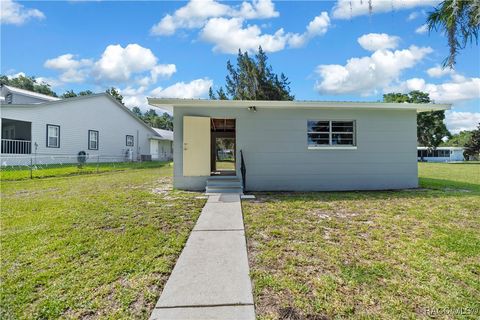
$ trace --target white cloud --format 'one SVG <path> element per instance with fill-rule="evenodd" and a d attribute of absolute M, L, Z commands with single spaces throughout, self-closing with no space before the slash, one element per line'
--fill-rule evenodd
<path fill-rule="evenodd" d="M 441 2 L 441 0 L 388 0 L 390 1 L 382 0 L 371 0 L 373 14 L 378 13 L 391 12 L 389 11 L 408 9 L 424 6 L 433 6 Z M 370 14 L 369 5 L 369 1 L 365 0 L 338 0 L 333 9 L 333 17 L 339 19 L 349 19 L 358 16 Z"/>
<path fill-rule="evenodd" d="M 420 27 L 416 28 L 415 33 L 420 34 L 426 34 L 428 31 L 428 25 L 426 24 L 421 25 Z"/>
<path fill-rule="evenodd" d="M 404 70 L 412 67 L 419 62 L 428 54 L 432 52 L 431 47 L 418 47 L 413 45 L 406 49 L 393 51 L 385 49 L 378 50 L 374 52 L 369 56 L 358 58 L 350 58 L 345 65 L 319 65 L 316 69 L 316 73 L 322 78 L 316 82 L 315 88 L 318 92 L 326 94 L 355 94 L 368 95 L 376 93 L 378 90 L 387 87 L 390 83 L 398 78 Z"/>
<path fill-rule="evenodd" d="M 90 59 L 80 59 L 72 54 L 64 54 L 54 58 L 45 60 L 44 67 L 59 71 L 60 74 L 57 80 L 50 79 L 50 81 L 55 82 L 56 86 L 67 83 L 82 82 L 91 76 L 100 84 L 117 85 L 125 82 L 134 83 L 141 86 L 146 87 L 155 83 L 162 78 L 170 78 L 176 71 L 176 64 L 157 64 L 157 58 L 150 49 L 141 46 L 137 44 L 130 44 L 125 47 L 118 45 L 111 45 L 107 46 L 102 55 L 98 60 Z"/>
<path fill-rule="evenodd" d="M 207 78 L 193 80 L 188 83 L 183 82 L 179 82 L 165 88 L 159 87 L 151 91 L 151 95 L 156 97 L 165 98 L 198 98 L 206 96 L 210 87 L 213 85 L 213 81 Z"/>
<path fill-rule="evenodd" d="M 174 34 L 177 29 L 189 29 L 202 28 L 210 18 L 223 17 L 236 17 L 244 19 L 262 19 L 276 17 L 280 14 L 275 9 L 274 4 L 269 0 L 255 0 L 251 3 L 247 2 L 243 2 L 239 8 L 223 4 L 213 0 L 192 0 L 184 6 L 175 11 L 173 15 L 167 14 L 156 24 L 151 29 L 152 35 L 166 36 Z"/>
<path fill-rule="evenodd" d="M 431 77 L 435 78 L 439 78 L 447 75 L 451 75 L 455 74 L 455 71 L 453 69 L 446 67 L 448 68 L 444 68 L 439 65 L 435 65 L 437 66 L 430 68 L 427 70 L 427 74 Z"/>
<path fill-rule="evenodd" d="M 411 21 L 417 19 L 420 15 L 421 14 L 417 11 L 413 11 L 415 12 L 410 13 L 408 17 L 407 16 L 407 21 Z"/>
<path fill-rule="evenodd" d="M 244 19 L 240 18 L 215 18 L 209 19 L 202 31 L 200 36 L 202 40 L 214 44 L 214 52 L 231 53 L 236 53 L 240 48 L 244 51 L 256 51 L 260 45 L 265 52 L 276 52 L 284 49 L 287 45 L 294 48 L 302 46 L 311 39 L 326 33 L 330 24 L 330 20 L 327 12 L 323 12 L 307 24 L 306 30 L 303 34 L 293 33 L 285 33 L 283 29 L 279 29 L 273 34 L 263 34 L 259 26 L 255 25 L 249 25 L 244 28 Z"/>
<path fill-rule="evenodd" d="M 121 94 L 124 98 L 123 101 L 126 106 L 130 108 L 137 106 L 137 107 L 141 107 L 142 109 L 146 109 L 148 104 L 145 93 L 146 89 L 146 87 L 142 86 L 135 88 L 134 88 L 130 86 L 127 87 L 119 90 Z"/>
<path fill-rule="evenodd" d="M 279 29 L 273 34 L 262 34 L 260 29 L 256 24 L 243 28 L 243 19 L 239 18 L 212 18 L 207 23 L 201 33 L 201 39 L 214 44 L 213 50 L 216 52 L 229 53 L 235 53 L 240 49 L 248 51 L 257 50 L 260 45 L 267 52 L 275 52 L 284 49 L 287 42 L 287 37 L 283 29 Z"/>
<path fill-rule="evenodd" d="M 107 46 L 100 59 L 95 63 L 94 72 L 98 80 L 108 80 L 120 82 L 129 80 L 132 73 L 136 73 L 150 70 L 157 64 L 157 59 L 151 50 L 143 47 L 137 44 L 129 44 L 124 48 L 120 45 L 111 45 Z"/>
<path fill-rule="evenodd" d="M 176 71 L 176 65 L 174 64 L 164 64 L 162 65 L 157 65 L 153 67 L 150 71 L 152 82 L 156 82 L 159 77 L 166 78 L 168 78 L 172 76 Z"/>
<path fill-rule="evenodd" d="M 457 74 L 453 74 L 450 81 L 438 84 L 428 83 L 423 78 L 412 78 L 402 82 L 397 85 L 390 88 L 386 88 L 387 93 L 393 91 L 400 92 L 408 92 L 414 90 L 418 90 L 429 93 L 431 99 L 438 103 L 442 102 L 451 103 L 475 99 L 480 99 L 480 78 L 471 78 L 462 76 Z"/>
<path fill-rule="evenodd" d="M 327 12 L 322 13 L 309 22 L 304 33 L 287 33 L 281 28 L 272 34 L 264 33 L 257 24 L 247 24 L 246 21 L 252 19 L 266 19 L 280 16 L 271 0 L 254 0 L 250 2 L 244 1 L 239 5 L 228 5 L 212 0 L 192 0 L 184 6 L 177 10 L 172 14 L 165 15 L 151 30 L 152 35 L 172 35 L 179 29 L 201 29 L 200 35 L 201 39 L 214 45 L 213 51 L 225 53 L 236 53 L 240 48 L 244 51 L 255 51 L 260 45 L 267 52 L 275 52 L 288 47 L 301 47 L 311 39 L 326 33 L 330 25 L 330 19 Z"/>
<path fill-rule="evenodd" d="M 92 60 L 88 59 L 81 59 L 77 60 L 73 54 L 65 54 L 59 56 L 55 58 L 46 60 L 44 64 L 44 67 L 51 69 L 57 70 L 62 72 L 59 78 L 60 82 L 83 82 L 88 75 L 89 71 L 89 67 L 93 64 Z"/>
<path fill-rule="evenodd" d="M 453 133 L 457 133 L 461 131 L 468 130 L 473 130 L 477 127 L 480 122 L 480 112 L 464 112 L 446 111 L 446 120 L 447 128 Z"/>
<path fill-rule="evenodd" d="M 7 78 L 10 79 L 16 78 L 21 76 L 25 77 L 27 75 L 23 72 L 17 72 L 19 73 L 11 74 L 7 75 Z"/>
<path fill-rule="evenodd" d="M 279 13 L 275 10 L 275 6 L 271 0 L 253 0 L 252 3 L 247 2 L 243 2 L 240 9 L 238 13 L 234 13 L 235 16 L 239 16 L 248 19 L 263 19 L 277 17 L 279 16 Z"/>
<path fill-rule="evenodd" d="M 0 24 L 6 24 L 21 25 L 31 19 L 38 19 L 40 20 L 45 18 L 45 16 L 42 12 L 37 9 L 26 9 L 23 5 L 18 3 L 11 0 L 0 0 Z"/>
<path fill-rule="evenodd" d="M 387 34 L 383 33 L 379 34 L 380 33 L 371 33 L 360 36 L 357 40 L 361 47 L 369 51 L 375 51 L 383 49 L 393 49 L 397 48 L 400 38 L 396 36 L 391 36 Z"/>

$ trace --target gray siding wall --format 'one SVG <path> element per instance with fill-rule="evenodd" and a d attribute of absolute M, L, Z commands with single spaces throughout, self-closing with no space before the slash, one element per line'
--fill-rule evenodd
<path fill-rule="evenodd" d="M 77 155 L 79 151 L 84 151 L 91 155 L 109 156 L 118 158 L 123 156 L 129 147 L 134 151 L 134 160 L 138 154 L 150 154 L 150 146 L 148 138 L 155 134 L 105 96 L 94 97 L 41 106 L 21 107 L 2 105 L 1 110 L 1 117 L 15 120 L 28 121 L 32 123 L 32 154 L 35 149 L 33 144 L 38 143 L 37 154 L 62 155 Z M 60 148 L 52 148 L 46 147 L 46 124 L 60 125 Z M 99 150 L 88 150 L 88 130 L 99 130 Z M 135 139 L 135 147 L 126 146 L 126 135 L 133 135 Z M 2 155 L 5 159 L 8 155 Z"/>
<path fill-rule="evenodd" d="M 176 107 L 174 111 L 174 163 L 175 188 L 201 190 L 205 188 L 205 182 L 208 177 L 182 177 L 183 129 L 183 116 L 205 116 L 223 118 L 236 118 L 237 153 L 243 149 L 247 172 L 246 189 L 254 191 L 285 190 L 307 191 L 348 190 L 366 190 L 411 188 L 418 187 L 416 150 L 417 146 L 416 131 L 416 112 L 412 110 L 360 110 L 350 109 L 346 110 L 330 109 L 258 109 L 256 113 L 240 108 L 198 108 Z M 307 145 L 307 120 L 356 120 L 357 150 L 308 150 Z M 237 173 L 239 174 L 239 154 L 237 154 Z"/>

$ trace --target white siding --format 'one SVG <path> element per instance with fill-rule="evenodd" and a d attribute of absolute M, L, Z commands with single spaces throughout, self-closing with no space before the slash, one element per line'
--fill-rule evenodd
<path fill-rule="evenodd" d="M 44 154 L 53 155 L 77 155 L 79 151 L 84 151 L 91 155 L 122 157 L 129 148 L 133 150 L 133 160 L 140 154 L 150 154 L 149 138 L 155 135 L 153 132 L 104 95 L 99 95 L 86 98 L 44 105 L 37 105 L 17 107 L 9 105 L 1 105 L 1 117 L 11 119 L 32 122 L 32 155 L 35 151 L 35 142 L 38 146 L 36 152 L 38 156 Z M 50 148 L 46 146 L 46 124 L 60 125 L 60 148 Z M 99 134 L 99 150 L 88 150 L 88 130 L 97 130 Z M 136 138 L 134 148 L 126 146 L 126 135 L 132 135 Z"/>

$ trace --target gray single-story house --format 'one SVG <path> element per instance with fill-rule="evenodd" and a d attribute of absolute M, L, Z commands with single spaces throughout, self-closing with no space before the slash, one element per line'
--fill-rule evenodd
<path fill-rule="evenodd" d="M 205 190 L 214 192 L 231 187 L 239 188 L 234 181 L 239 181 L 247 191 L 321 191 L 344 190 L 371 190 L 413 188 L 418 187 L 417 166 L 417 155 L 416 116 L 418 112 L 450 109 L 449 104 L 424 104 L 356 102 L 290 101 L 201 100 L 197 99 L 170 99 L 148 98 L 149 104 L 172 111 L 174 116 L 174 187 L 189 190 Z"/>

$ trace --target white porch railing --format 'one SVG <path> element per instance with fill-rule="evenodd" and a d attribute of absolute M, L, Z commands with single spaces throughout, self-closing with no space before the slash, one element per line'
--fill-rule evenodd
<path fill-rule="evenodd" d="M 31 141 L 25 140 L 3 139 L 1 139 L 1 153 L 4 154 L 31 154 Z"/>

